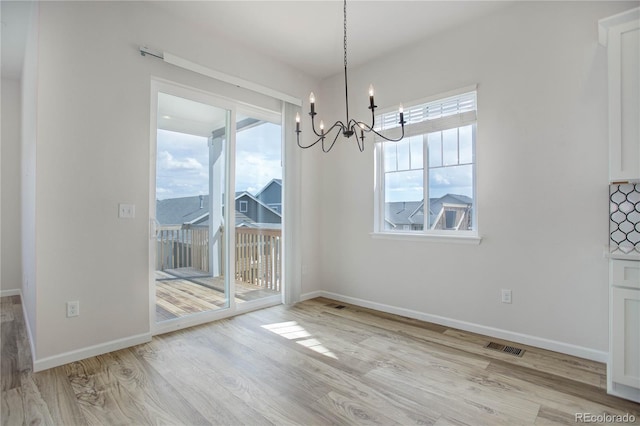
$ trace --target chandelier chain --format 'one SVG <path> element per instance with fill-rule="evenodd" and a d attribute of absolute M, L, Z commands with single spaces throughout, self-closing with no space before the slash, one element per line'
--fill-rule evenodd
<path fill-rule="evenodd" d="M 346 0 L 344 2 L 344 55 L 344 66 L 346 69 L 347 65 L 347 11 Z"/>

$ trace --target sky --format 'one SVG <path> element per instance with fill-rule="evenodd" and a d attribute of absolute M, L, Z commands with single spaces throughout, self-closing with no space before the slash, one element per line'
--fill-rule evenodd
<path fill-rule="evenodd" d="M 449 193 L 473 197 L 473 167 L 469 164 L 473 161 L 472 138 L 472 125 L 459 128 L 428 134 L 428 161 L 429 165 L 428 190 L 429 198 L 438 198 Z M 424 197 L 423 169 L 424 165 L 423 144 L 423 135 L 406 138 L 399 142 L 386 142 L 384 147 L 385 181 L 385 202 L 414 201 L 422 201 Z"/>
<path fill-rule="evenodd" d="M 209 153 L 207 138 L 158 129 L 157 142 L 156 187 L 156 199 L 165 199 L 209 194 L 208 173 Z M 280 126 L 272 123 L 263 124 L 239 131 L 236 137 L 236 191 L 247 191 L 254 194 L 275 178 L 282 179 L 281 154 L 281 139 Z"/>
<path fill-rule="evenodd" d="M 164 199 L 209 194 L 207 165 L 209 156 L 206 138 L 162 130 L 158 130 L 157 187 L 156 199 Z M 474 159 L 471 144 L 471 126 L 459 128 L 447 131 L 431 133 L 428 138 L 429 186 L 429 198 L 438 198 L 448 193 L 466 195 L 473 198 L 473 168 L 469 163 Z M 281 126 L 271 123 L 263 124 L 239 131 L 236 139 L 236 191 L 247 191 L 254 195 L 274 178 L 282 179 L 281 154 Z M 410 201 L 419 201 L 423 200 L 423 136 L 414 136 L 397 143 L 385 143 L 385 202 Z"/>

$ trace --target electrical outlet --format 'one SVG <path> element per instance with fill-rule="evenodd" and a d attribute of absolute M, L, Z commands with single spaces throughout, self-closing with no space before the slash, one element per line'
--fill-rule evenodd
<path fill-rule="evenodd" d="M 512 302 L 512 291 L 509 289 L 502 289 L 501 292 L 501 301 L 502 303 L 511 304 Z"/>
<path fill-rule="evenodd" d="M 67 317 L 74 317 L 79 316 L 79 301 L 69 301 L 66 303 L 67 313 Z"/>

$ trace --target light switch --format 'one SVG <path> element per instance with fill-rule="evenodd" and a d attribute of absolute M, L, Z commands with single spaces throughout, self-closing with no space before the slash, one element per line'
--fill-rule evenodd
<path fill-rule="evenodd" d="M 135 216 L 135 205 L 131 204 L 119 204 L 119 212 L 118 217 L 121 218 L 134 218 Z"/>

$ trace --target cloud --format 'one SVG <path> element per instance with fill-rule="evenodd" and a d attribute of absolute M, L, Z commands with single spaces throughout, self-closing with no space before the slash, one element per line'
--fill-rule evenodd
<path fill-rule="evenodd" d="M 162 170 L 199 170 L 203 169 L 203 165 L 199 161 L 194 158 L 188 157 L 181 160 L 174 158 L 172 154 L 167 151 L 161 151 L 158 155 L 158 168 Z"/>
<path fill-rule="evenodd" d="M 451 183 L 449 179 L 441 173 L 436 172 L 432 174 L 432 179 L 434 180 L 433 184 L 436 185 L 450 185 Z"/>

